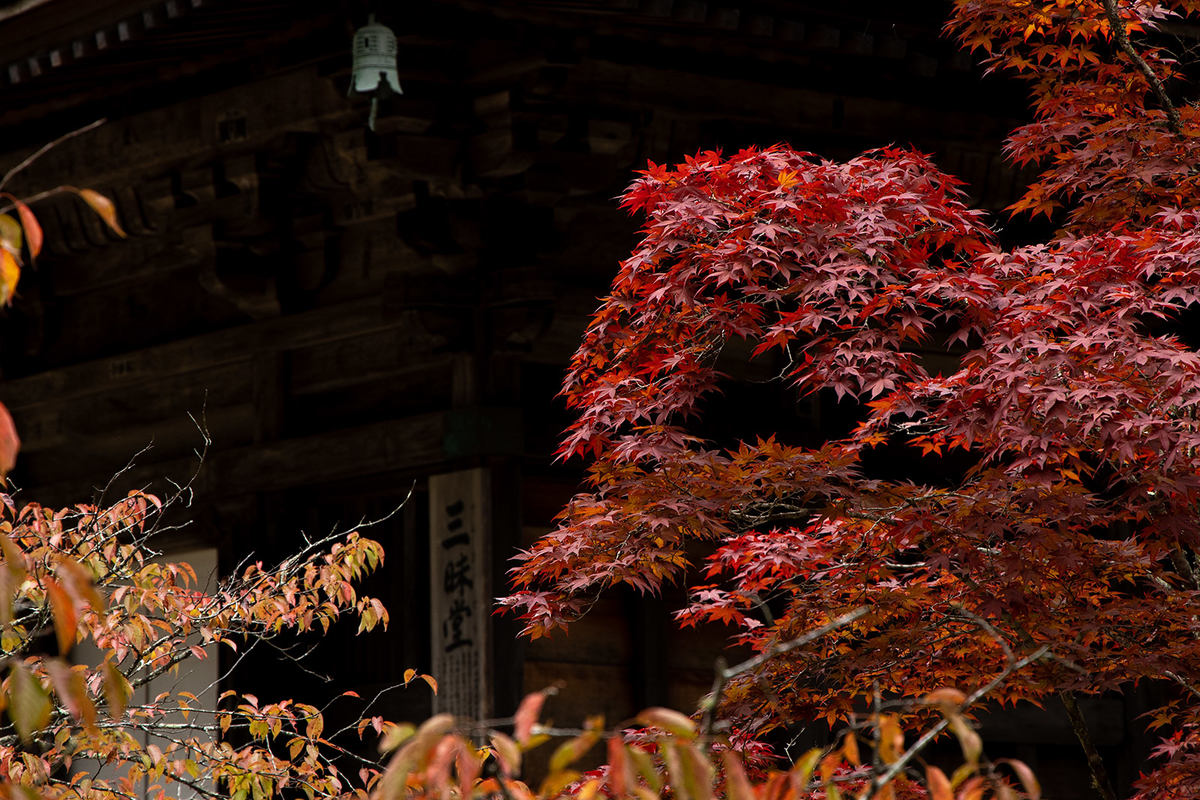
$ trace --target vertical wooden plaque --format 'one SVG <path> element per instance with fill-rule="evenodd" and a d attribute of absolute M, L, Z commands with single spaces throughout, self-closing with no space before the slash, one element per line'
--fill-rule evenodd
<path fill-rule="evenodd" d="M 483 720 L 491 716 L 490 637 L 490 619 L 493 609 L 490 575 L 491 512 L 490 495 L 491 488 L 490 471 L 484 467 L 431 476 L 429 483 L 430 514 L 432 674 L 440 684 L 433 703 L 434 712 Z"/>

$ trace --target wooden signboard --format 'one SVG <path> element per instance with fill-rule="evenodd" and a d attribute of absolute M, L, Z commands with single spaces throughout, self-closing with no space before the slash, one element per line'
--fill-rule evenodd
<path fill-rule="evenodd" d="M 434 712 L 484 720 L 491 715 L 490 640 L 490 619 L 493 608 L 490 580 L 490 472 L 485 467 L 431 476 L 429 483 L 430 514 L 432 674 L 440 684 L 434 702 Z"/>

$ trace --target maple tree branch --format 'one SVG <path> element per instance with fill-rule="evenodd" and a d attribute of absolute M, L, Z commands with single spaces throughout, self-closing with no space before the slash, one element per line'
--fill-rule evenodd
<path fill-rule="evenodd" d="M 1169 556 L 1173 565 L 1181 576 L 1191 582 L 1196 589 L 1200 589 L 1200 575 L 1189 561 L 1185 552 L 1178 546 L 1171 550 Z"/>
<path fill-rule="evenodd" d="M 1129 39 L 1125 24 L 1116 5 L 1116 0 L 1103 0 L 1105 13 L 1117 45 L 1134 63 L 1144 75 L 1167 117 L 1168 128 L 1177 135 L 1182 135 L 1182 124 L 1178 111 L 1170 99 L 1161 81 L 1133 46 Z"/>
<path fill-rule="evenodd" d="M 1165 670 L 1163 674 L 1170 678 L 1194 696 L 1200 699 L 1200 689 L 1178 674 L 1169 670 Z"/>
<path fill-rule="evenodd" d="M 727 680 L 742 673 L 750 671 L 781 655 L 808 644 L 838 629 L 857 621 L 868 613 L 869 607 L 864 605 L 836 618 L 825 625 L 801 636 L 779 644 L 774 645 L 755 657 L 751 658 L 725 670 Z"/>
<path fill-rule="evenodd" d="M 952 717 L 947 716 L 927 731 L 895 761 L 891 763 L 885 772 L 877 774 L 859 796 L 857 800 L 871 800 L 881 788 L 896 778 L 916 756 L 950 725 Z M 991 681 L 968 696 L 958 708 L 959 714 L 999 686 L 1013 673 L 1046 656 L 1049 652 L 1049 646 L 1043 646 L 1032 654 L 1018 661 L 1012 661 Z M 1106 800 L 1115 800 L 1115 798 L 1106 798 Z"/>
<path fill-rule="evenodd" d="M 705 702 L 705 711 L 702 728 L 706 736 L 711 736 L 716 720 L 716 712 L 726 685 L 729 680 L 743 673 L 751 671 L 763 665 L 772 659 L 810 643 L 838 629 L 857 621 L 868 613 L 869 607 L 864 605 L 836 618 L 825 625 L 789 641 L 774 645 L 758 655 L 731 667 L 726 667 L 724 658 L 718 658 L 716 665 L 716 674 L 711 695 Z"/>
<path fill-rule="evenodd" d="M 1118 800 L 1109 780 L 1102 760 L 1091 737 L 1086 721 L 1079 707 L 1075 693 L 1071 690 L 1063 690 L 1059 695 L 1071 721 L 1076 736 L 1085 752 L 1092 775 L 1093 781 L 1093 786 L 1104 800 Z"/>

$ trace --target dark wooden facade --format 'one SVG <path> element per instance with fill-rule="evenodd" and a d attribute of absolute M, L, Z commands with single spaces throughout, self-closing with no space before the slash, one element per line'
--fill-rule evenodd
<path fill-rule="evenodd" d="M 0 3 L 0 123 L 7 166 L 66 131 L 104 115 L 109 123 L 52 150 L 25 173 L 18 188 L 27 193 L 66 183 L 102 190 L 114 198 L 130 238 L 118 241 L 77 203 L 62 199 L 41 206 L 49 251 L 23 279 L 17 300 L 0 323 L 0 399 L 11 408 L 25 445 L 14 478 L 23 498 L 62 504 L 88 497 L 146 446 L 113 489 L 186 481 L 197 468 L 198 419 L 212 441 L 197 475 L 186 538 L 219 545 L 228 558 L 285 552 L 301 529 L 314 533 L 388 512 L 415 486 L 414 499 L 374 532 L 389 551 L 388 571 L 371 582 L 394 614 L 390 633 L 343 639 L 320 668 L 337 672 L 337 690 L 386 687 L 407 667 L 429 667 L 427 476 L 469 467 L 491 466 L 493 551 L 505 554 L 545 530 L 578 481 L 578 469 L 551 463 L 550 453 L 566 420 L 554 397 L 563 367 L 615 265 L 634 242 L 636 225 L 612 200 L 647 159 L 670 162 L 696 150 L 781 142 L 837 158 L 896 141 L 934 153 L 944 168 L 965 178 L 976 202 L 996 211 L 1012 201 L 1022 179 L 1000 160 L 999 142 L 1025 111 L 1020 87 L 986 80 L 938 33 L 947 2 L 702 2 L 698 0 L 430 0 L 424 3 L 281 0 L 97 0 Z M 617 720 L 650 703 L 685 707 L 708 688 L 717 636 L 674 631 L 666 601 L 613 594 L 566 638 L 516 645 L 511 623 L 496 621 L 495 710 L 507 712 L 521 692 L 564 679 L 569 687 L 551 713 L 568 724 L 586 711 Z M 367 132 L 365 102 L 347 99 L 350 36 L 371 11 L 398 33 L 403 95 L 384 104 L 375 133 Z M 418 718 L 429 709 L 424 693 L 395 694 L 392 713 Z M 1104 740 L 1115 752 L 1134 736 L 1131 722 Z M 1069 747 L 1068 733 L 1046 726 L 1045 745 Z M 1029 735 L 996 724 L 997 735 L 1030 744 Z M 500 593 L 505 563 L 496 557 L 490 577 Z"/>

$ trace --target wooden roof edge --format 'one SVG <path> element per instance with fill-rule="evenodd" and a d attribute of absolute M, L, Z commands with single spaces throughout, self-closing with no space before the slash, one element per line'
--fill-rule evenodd
<path fill-rule="evenodd" d="M 91 5 L 62 3 L 54 0 L 19 0 L 18 4 L 0 11 L 0 50 L 14 54 L 0 64 L 0 86 L 27 83 L 66 65 L 86 61 L 130 40 L 141 38 L 155 29 L 208 4 L 212 0 L 115 0 Z"/>
<path fill-rule="evenodd" d="M 17 0 L 17 2 L 11 4 L 7 7 L 0 9 L 0 23 L 18 16 L 27 12 L 37 7 L 53 2 L 53 0 Z"/>

